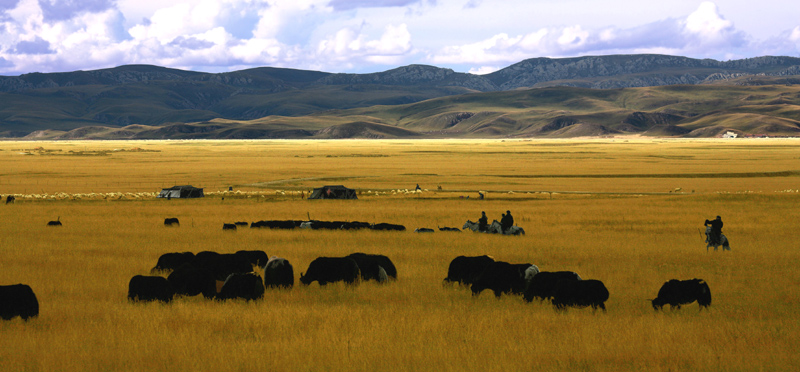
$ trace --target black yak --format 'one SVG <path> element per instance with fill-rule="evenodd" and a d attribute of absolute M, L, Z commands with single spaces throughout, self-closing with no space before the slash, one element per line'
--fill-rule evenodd
<path fill-rule="evenodd" d="M 9 320 L 18 316 L 27 321 L 30 318 L 39 316 L 39 304 L 36 296 L 30 287 L 24 284 L 16 284 L 14 285 L 6 285 L 0 286 L 0 319 Z"/>
<path fill-rule="evenodd" d="M 128 299 L 131 301 L 160 301 L 165 303 L 169 303 L 173 299 L 174 291 L 170 283 L 166 278 L 159 276 L 148 276 L 136 275 L 129 281 Z"/>
<path fill-rule="evenodd" d="M 707 308 L 711 303 L 711 295 L 709 287 L 704 280 L 695 278 L 690 280 L 681 280 L 673 279 L 664 283 L 660 289 L 657 297 L 651 301 L 652 305 L 655 310 L 660 310 L 664 305 L 669 304 L 673 310 L 675 308 L 680 309 L 681 305 L 688 304 L 697 301 L 699 305 L 699 309 Z"/>
<path fill-rule="evenodd" d="M 360 270 L 356 261 L 351 258 L 343 257 L 319 257 L 311 262 L 305 274 L 303 273 L 300 274 L 300 282 L 305 285 L 308 285 L 316 280 L 322 287 L 328 283 L 342 281 L 348 284 L 356 284 L 359 282 Z"/>

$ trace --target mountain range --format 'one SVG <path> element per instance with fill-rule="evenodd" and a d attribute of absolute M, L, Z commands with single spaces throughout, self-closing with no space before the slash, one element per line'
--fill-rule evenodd
<path fill-rule="evenodd" d="M 725 61 L 650 54 L 528 59 L 487 75 L 475 75 L 432 66 L 411 65 L 371 74 L 349 74 L 266 67 L 223 73 L 205 73 L 145 65 L 129 65 L 99 70 L 0 76 L 0 137 L 39 139 L 315 138 L 563 137 L 635 134 L 654 136 L 713 137 L 729 131 L 744 135 L 797 136 L 800 132 L 800 58 L 771 56 Z"/>

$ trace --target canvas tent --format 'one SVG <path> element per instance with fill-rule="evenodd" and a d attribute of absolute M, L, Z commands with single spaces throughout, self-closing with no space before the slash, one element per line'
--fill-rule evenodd
<path fill-rule="evenodd" d="M 355 190 L 347 188 L 341 185 L 336 185 L 332 186 L 324 186 L 319 188 L 315 188 L 309 197 L 309 199 L 357 199 Z"/>
<path fill-rule="evenodd" d="M 163 189 L 158 196 L 160 198 L 195 198 L 204 197 L 203 188 L 196 188 L 190 185 L 185 185 L 183 186 L 176 186 L 167 189 Z"/>

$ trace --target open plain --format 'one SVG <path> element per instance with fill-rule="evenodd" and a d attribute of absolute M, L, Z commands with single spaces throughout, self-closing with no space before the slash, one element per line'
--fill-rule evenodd
<path fill-rule="evenodd" d="M 41 302 L 38 318 L 0 322 L 0 371 L 475 371 L 691 371 L 791 371 L 800 363 L 800 248 L 797 243 L 800 196 L 800 142 L 795 139 L 662 139 L 616 138 L 557 140 L 132 141 L 0 142 L 0 196 L 15 195 L 16 202 L 0 205 L 0 284 L 30 284 Z M 212 301 L 197 297 L 179 298 L 169 304 L 127 302 L 127 283 L 133 275 L 148 273 L 162 253 L 206 250 L 224 253 L 258 249 L 290 260 L 298 277 L 317 256 L 342 256 L 355 252 L 385 254 L 397 265 L 398 280 L 382 286 L 368 281 L 355 287 L 310 285 L 269 292 L 259 301 Z M 496 298 L 488 291 L 474 298 L 468 289 L 442 285 L 450 261 L 458 255 L 486 255 L 513 263 L 533 263 L 544 271 L 572 270 L 586 279 L 601 279 L 610 291 L 606 313 L 583 309 L 555 311 L 549 303 L 527 303 L 515 295 Z M 408 228 L 405 232 L 241 229 L 233 233 L 221 231 L 223 222 L 305 219 L 400 223 Z M 696 278 L 707 280 L 713 296 L 709 311 L 698 311 L 698 304 L 655 312 L 649 303 L 665 280 Z M 462 232 L 412 233 L 416 227 L 461 227 L 467 219 L 475 221 L 483 211 L 496 220 L 508 209 L 527 235 L 514 237 Z M 707 251 L 702 232 L 703 221 L 721 215 L 732 251 Z M 306 200 L 311 188 L 341 184 L 358 190 L 358 200 Z M 187 200 L 154 198 L 159 189 L 184 184 L 205 188 L 206 198 Z M 180 228 L 164 228 L 163 219 L 179 217 Z M 58 218 L 64 226 L 47 228 L 47 222 Z"/>

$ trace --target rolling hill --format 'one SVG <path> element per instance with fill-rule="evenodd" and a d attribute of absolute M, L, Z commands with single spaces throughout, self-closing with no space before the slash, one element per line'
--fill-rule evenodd
<path fill-rule="evenodd" d="M 763 57 L 725 62 L 658 55 L 634 55 L 557 59 L 539 58 L 523 61 L 488 75 L 472 75 L 430 66 L 412 65 L 372 74 L 339 74 L 268 67 L 217 74 L 177 70 L 154 66 L 132 65 L 102 70 L 0 77 L 0 136 L 45 139 L 238 138 L 566 137 L 629 134 L 660 136 L 713 137 L 730 130 L 737 133 L 794 136 L 800 132 L 800 59 L 788 57 Z"/>

